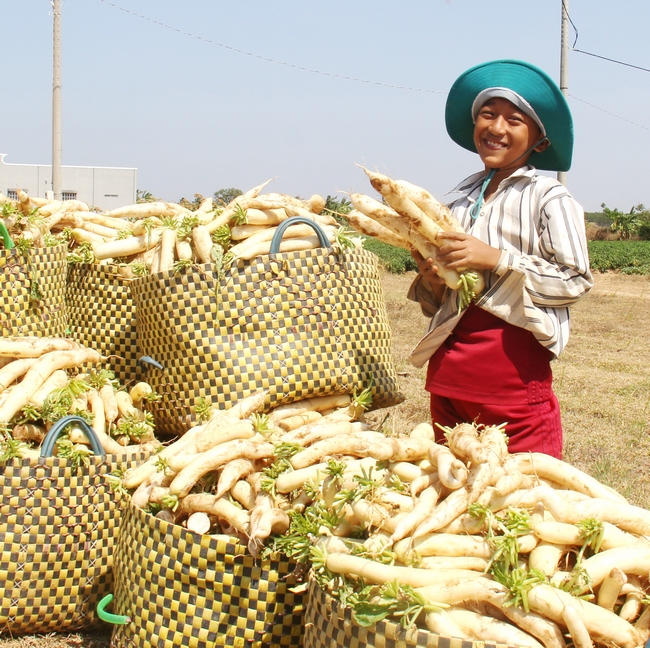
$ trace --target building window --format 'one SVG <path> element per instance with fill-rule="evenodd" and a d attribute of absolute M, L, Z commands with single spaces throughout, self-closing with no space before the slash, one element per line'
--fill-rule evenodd
<path fill-rule="evenodd" d="M 77 198 L 77 192 L 71 191 L 62 191 L 62 200 L 76 200 Z"/>
<path fill-rule="evenodd" d="M 108 197 L 118 197 L 118 194 L 106 194 L 103 196 Z"/>
<path fill-rule="evenodd" d="M 18 200 L 18 196 L 17 191 L 16 189 L 8 189 L 7 192 L 7 197 L 12 200 Z"/>

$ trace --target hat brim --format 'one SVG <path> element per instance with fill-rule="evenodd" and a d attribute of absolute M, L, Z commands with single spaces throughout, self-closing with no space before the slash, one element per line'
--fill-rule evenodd
<path fill-rule="evenodd" d="M 476 152 L 474 141 L 474 125 L 471 112 L 472 105 L 477 95 L 486 88 L 499 87 L 509 88 L 524 98 L 532 106 L 544 125 L 550 145 L 542 152 L 533 152 L 527 162 L 540 169 L 554 171 L 568 171 L 571 166 L 574 136 L 572 116 L 566 100 L 558 86 L 545 72 L 530 64 L 515 60 L 505 59 L 480 64 L 464 72 L 455 82 L 450 89 L 445 110 L 445 120 L 447 131 L 453 141 L 468 150 Z"/>

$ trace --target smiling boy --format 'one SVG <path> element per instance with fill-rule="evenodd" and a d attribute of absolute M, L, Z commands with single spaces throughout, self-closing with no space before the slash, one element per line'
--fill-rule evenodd
<path fill-rule="evenodd" d="M 420 271 L 409 292 L 409 298 L 419 302 L 424 313 L 431 318 L 428 332 L 411 354 L 412 364 L 422 366 L 428 361 L 426 388 L 430 393 L 432 421 L 443 426 L 473 421 L 487 425 L 506 424 L 510 452 L 538 451 L 562 458 L 562 430 L 559 405 L 552 389 L 551 360 L 557 357 L 569 340 L 569 308 L 594 285 L 589 266 L 582 208 L 556 179 L 537 173 L 537 169 L 566 172 L 572 163 L 573 125 L 568 105 L 557 85 L 542 70 L 522 61 L 500 60 L 478 65 L 462 74 L 450 89 L 446 109 L 446 126 L 451 139 L 466 149 L 477 152 L 485 170 L 467 178 L 454 191 L 462 195 L 448 205 L 467 233 L 445 232 L 436 259 L 425 259 L 414 253 Z M 454 269 L 467 267 L 483 271 L 487 287 L 472 305 L 459 312 L 456 292 L 446 288 L 436 272 L 438 265 Z M 445 441 L 441 430 L 437 440 Z"/>

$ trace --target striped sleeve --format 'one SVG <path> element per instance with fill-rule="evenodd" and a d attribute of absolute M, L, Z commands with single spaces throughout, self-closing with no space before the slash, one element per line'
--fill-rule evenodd
<path fill-rule="evenodd" d="M 516 273 L 522 290 L 526 291 L 534 305 L 555 307 L 568 306 L 584 295 L 593 286 L 593 279 L 589 267 L 588 253 L 584 231 L 584 217 L 582 208 L 559 185 L 550 187 L 540 198 L 540 212 L 542 220 L 539 229 L 539 238 L 534 245 L 535 252 L 527 254 L 504 250 L 494 271 L 500 277 L 509 273 Z"/>

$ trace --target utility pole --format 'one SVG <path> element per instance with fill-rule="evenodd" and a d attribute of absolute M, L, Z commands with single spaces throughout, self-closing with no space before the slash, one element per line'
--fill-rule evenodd
<path fill-rule="evenodd" d="M 560 70 L 560 88 L 565 98 L 568 97 L 568 33 L 569 29 L 568 10 L 569 0 L 561 0 L 562 9 L 561 16 L 561 47 Z M 566 186 L 566 172 L 561 171 L 557 173 L 557 180 Z"/>
<path fill-rule="evenodd" d="M 62 186 L 61 173 L 62 157 L 61 134 L 61 112 L 60 108 L 61 98 L 60 40 L 60 0 L 51 0 L 53 11 L 53 86 L 52 109 L 52 187 L 54 194 L 54 198 L 60 200 L 62 196 Z"/>

